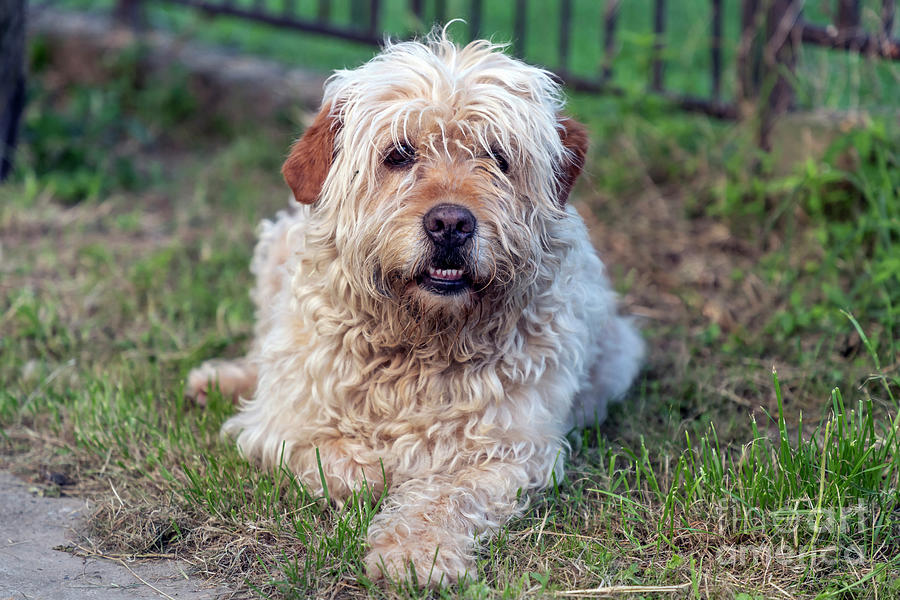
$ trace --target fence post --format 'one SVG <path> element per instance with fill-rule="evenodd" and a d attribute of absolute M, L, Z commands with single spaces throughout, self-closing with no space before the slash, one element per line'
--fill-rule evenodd
<path fill-rule="evenodd" d="M 743 118 L 755 116 L 759 119 L 758 145 L 766 151 L 772 150 L 770 137 L 775 120 L 790 108 L 794 100 L 793 84 L 796 61 L 795 47 L 799 41 L 797 24 L 802 6 L 801 0 L 742 0 L 742 32 L 738 52 L 738 72 L 740 113 Z"/>

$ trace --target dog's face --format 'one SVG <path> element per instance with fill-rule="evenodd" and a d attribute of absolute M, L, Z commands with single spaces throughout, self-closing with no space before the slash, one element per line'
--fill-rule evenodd
<path fill-rule="evenodd" d="M 432 38 L 425 44 L 410 42 L 397 44 L 357 70 L 336 72 L 326 87 L 324 109 L 295 147 L 282 170 L 298 201 L 317 204 L 315 210 L 332 229 L 333 241 L 348 280 L 357 292 L 379 300 L 392 299 L 418 312 L 463 313 L 484 298 L 501 302 L 532 282 L 550 245 L 548 224 L 563 217 L 565 201 L 583 163 L 587 140 L 582 126 L 560 115 L 560 90 L 548 73 L 508 57 L 484 41 L 460 49 L 444 38 Z"/>

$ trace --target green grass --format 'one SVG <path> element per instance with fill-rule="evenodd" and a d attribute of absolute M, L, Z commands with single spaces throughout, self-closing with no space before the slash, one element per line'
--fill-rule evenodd
<path fill-rule="evenodd" d="M 602 426 L 571 433 L 567 473 L 486 545 L 468 582 L 427 593 L 404 581 L 374 587 L 362 575 L 365 530 L 379 502 L 363 491 L 340 510 L 315 497 L 285 470 L 262 472 L 217 433 L 232 408 L 214 393 L 206 410 L 187 403 L 181 395 L 186 371 L 208 357 L 243 353 L 252 329 L 248 263 L 257 222 L 282 207 L 288 196 L 277 169 L 296 131 L 281 121 L 248 130 L 220 127 L 193 104 L 180 77 L 137 90 L 125 56 L 110 86 L 55 88 L 50 57 L 43 63 L 36 45 L 36 73 L 15 177 L 0 190 L 0 455 L 3 463 L 45 490 L 89 496 L 98 507 L 80 545 L 112 557 L 187 557 L 199 572 L 261 596 L 509 598 L 609 586 L 678 586 L 679 592 L 635 592 L 635 597 L 750 598 L 770 597 L 879 598 L 900 596 L 900 499 L 898 375 L 900 280 L 900 156 L 895 122 L 877 120 L 838 139 L 824 157 L 785 167 L 758 155 L 742 128 L 675 113 L 653 99 L 573 97 L 570 110 L 590 125 L 594 144 L 587 177 L 574 194 L 629 310 L 639 315 L 652 350 L 646 370 L 626 400 Z M 76 482 L 61 489 L 47 477 L 62 472 Z"/>

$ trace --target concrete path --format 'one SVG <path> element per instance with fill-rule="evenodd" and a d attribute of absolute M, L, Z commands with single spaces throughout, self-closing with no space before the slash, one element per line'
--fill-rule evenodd
<path fill-rule="evenodd" d="M 46 498 L 32 495 L 25 484 L 8 473 L 0 471 L 0 600 L 142 600 L 146 599 L 211 600 L 232 597 L 227 590 L 210 588 L 204 581 L 188 577 L 189 565 L 176 561 L 138 562 L 124 565 L 118 561 L 79 557 L 53 548 L 71 545 L 72 531 L 83 523 L 88 511 L 85 501 L 74 498 Z"/>

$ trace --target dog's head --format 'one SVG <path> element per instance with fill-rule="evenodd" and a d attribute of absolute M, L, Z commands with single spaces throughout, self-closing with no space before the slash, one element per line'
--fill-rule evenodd
<path fill-rule="evenodd" d="M 299 203 L 315 203 L 313 215 L 327 229 L 348 282 L 359 294 L 384 301 L 388 297 L 422 314 L 432 311 L 461 314 L 484 299 L 507 301 L 533 282 L 553 245 L 553 223 L 564 219 L 566 199 L 583 164 L 588 140 L 582 125 L 561 115 L 563 102 L 560 88 L 549 73 L 503 54 L 498 46 L 480 40 L 460 49 L 439 32 L 420 42 L 397 42 L 360 68 L 335 72 L 327 84 L 322 109 L 303 137 L 294 146 L 282 170 Z"/>

